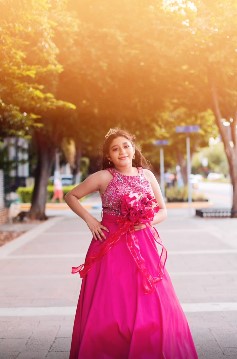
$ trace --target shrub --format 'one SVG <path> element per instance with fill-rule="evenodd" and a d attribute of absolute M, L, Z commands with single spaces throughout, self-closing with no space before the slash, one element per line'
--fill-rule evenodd
<path fill-rule="evenodd" d="M 17 193 L 19 196 L 22 203 L 30 203 L 32 199 L 33 187 L 18 187 L 17 192 Z M 53 196 L 54 187 L 52 185 L 48 185 L 47 188 L 47 201 L 51 200 L 51 199 Z M 64 195 L 70 191 L 74 186 L 73 185 L 71 186 L 65 186 L 63 187 L 63 191 Z"/>
<path fill-rule="evenodd" d="M 32 197 L 33 187 L 18 187 L 17 191 L 16 191 L 19 196 L 21 202 L 26 203 L 32 202 L 31 201 Z"/>
<path fill-rule="evenodd" d="M 187 202 L 188 200 L 188 188 L 187 186 L 179 188 L 176 186 L 172 187 L 170 187 L 166 189 L 166 194 L 167 202 Z M 205 195 L 201 193 L 198 193 L 195 189 L 195 192 L 193 189 L 192 194 L 192 201 L 207 201 L 207 199 Z"/>

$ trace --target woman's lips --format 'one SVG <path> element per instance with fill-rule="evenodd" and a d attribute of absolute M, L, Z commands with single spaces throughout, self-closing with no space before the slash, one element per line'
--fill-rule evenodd
<path fill-rule="evenodd" d="M 127 156 L 122 156 L 124 157 L 119 157 L 119 160 L 123 160 L 127 158 Z"/>

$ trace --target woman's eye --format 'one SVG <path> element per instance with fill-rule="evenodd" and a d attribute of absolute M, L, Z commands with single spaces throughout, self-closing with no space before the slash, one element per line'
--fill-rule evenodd
<path fill-rule="evenodd" d="M 114 152 L 118 150 L 117 148 L 113 148 L 112 151 Z"/>
<path fill-rule="evenodd" d="M 124 148 L 128 148 L 130 146 L 128 145 L 124 145 Z"/>

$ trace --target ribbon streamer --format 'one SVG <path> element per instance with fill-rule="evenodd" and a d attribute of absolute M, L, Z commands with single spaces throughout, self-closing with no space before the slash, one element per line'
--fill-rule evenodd
<path fill-rule="evenodd" d="M 119 218 L 118 221 L 120 225 L 117 231 L 111 235 L 103 242 L 102 242 L 98 251 L 95 255 L 90 254 L 86 256 L 85 263 L 77 267 L 72 267 L 72 273 L 74 274 L 79 273 L 80 277 L 84 278 L 90 270 L 94 264 L 102 259 L 110 250 L 122 237 L 124 235 L 126 235 L 126 243 L 131 254 L 142 276 L 142 280 L 143 286 L 145 293 L 151 293 L 155 288 L 155 284 L 163 278 L 164 272 L 165 263 L 167 258 L 167 251 L 163 245 L 161 241 L 158 233 L 155 228 L 148 223 L 146 223 L 146 227 L 150 232 L 154 240 L 160 245 L 162 249 L 161 253 L 159 257 L 159 261 L 157 271 L 157 275 L 154 277 L 148 270 L 146 266 L 144 258 L 142 257 L 139 244 L 138 239 L 135 233 L 134 224 L 128 220 Z"/>

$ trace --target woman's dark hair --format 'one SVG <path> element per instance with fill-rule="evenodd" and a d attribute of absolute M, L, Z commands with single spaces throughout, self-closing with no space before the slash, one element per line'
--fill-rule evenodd
<path fill-rule="evenodd" d="M 144 156 L 143 156 L 139 147 L 134 143 L 135 137 L 125 130 L 124 130 L 117 128 L 113 128 L 115 129 L 110 129 L 108 133 L 106 134 L 105 139 L 102 150 L 102 169 L 105 169 L 110 167 L 114 167 L 113 163 L 108 159 L 109 152 L 110 146 L 113 140 L 118 137 L 123 137 L 130 141 L 134 147 L 135 149 L 135 157 L 132 162 L 132 165 L 135 167 L 149 168 L 150 167 L 147 161 Z"/>

